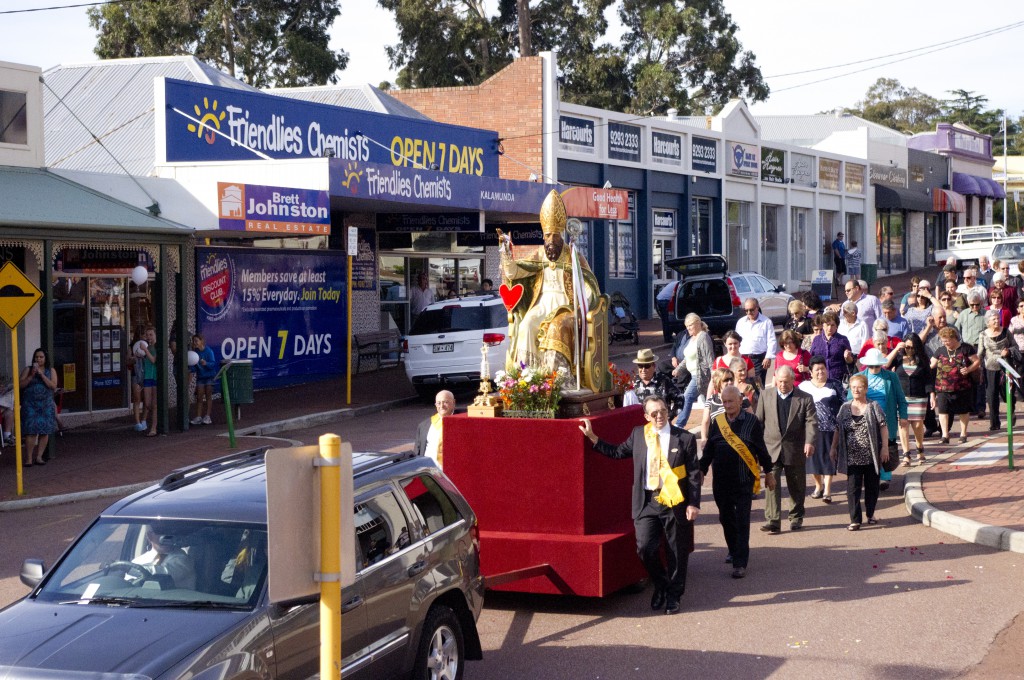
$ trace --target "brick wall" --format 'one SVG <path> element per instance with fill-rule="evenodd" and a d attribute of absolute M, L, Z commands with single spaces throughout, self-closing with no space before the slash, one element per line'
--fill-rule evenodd
<path fill-rule="evenodd" d="M 543 70 L 541 57 L 528 57 L 519 59 L 478 86 L 400 90 L 389 93 L 436 121 L 497 131 L 502 138 L 505 155 L 499 161 L 500 176 L 507 179 L 528 180 L 531 170 L 539 175 L 543 167 L 542 131 L 543 101 Z M 508 157 L 514 158 L 518 163 L 511 161 Z"/>

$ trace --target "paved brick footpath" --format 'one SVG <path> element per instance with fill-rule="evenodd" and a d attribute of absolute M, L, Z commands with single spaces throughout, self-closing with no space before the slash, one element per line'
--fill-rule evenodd
<path fill-rule="evenodd" d="M 1024 472 L 1019 468 L 1024 462 L 1024 450 L 1017 449 L 1015 453 L 1015 471 L 1009 471 L 1006 458 L 990 465 L 960 465 L 958 461 L 971 450 L 957 454 L 928 468 L 922 477 L 924 495 L 931 504 L 940 510 L 985 524 L 999 526 L 1018 531 L 1024 531 Z M 1014 432 L 1015 444 L 1024 440 L 1024 432 Z M 987 440 L 1005 442 L 1005 434 L 1001 437 Z"/>

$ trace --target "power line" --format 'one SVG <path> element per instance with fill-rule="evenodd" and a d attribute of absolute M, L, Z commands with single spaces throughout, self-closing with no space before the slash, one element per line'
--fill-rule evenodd
<path fill-rule="evenodd" d="M 966 44 L 981 39 L 981 37 L 976 37 L 969 40 L 964 40 L 958 43 L 946 44 L 924 52 L 860 69 L 804 83 L 783 88 L 772 89 L 772 94 L 800 88 L 829 81 L 872 70 L 893 64 L 898 63 Z M 992 35 L 1010 30 L 1018 27 L 1024 25 L 1024 21 L 1017 24 L 1012 24 L 1002 28 L 994 30 L 986 35 Z"/>
<path fill-rule="evenodd" d="M 0 10 L 0 15 L 17 14 L 35 12 L 50 11 L 67 9 L 88 7 L 138 2 L 141 0 L 99 0 L 97 1 L 65 5 L 61 5 L 33 8 L 27 8 L 11 10 Z"/>

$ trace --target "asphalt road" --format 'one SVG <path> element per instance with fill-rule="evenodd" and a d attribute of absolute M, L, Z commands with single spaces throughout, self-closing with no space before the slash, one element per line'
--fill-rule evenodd
<path fill-rule="evenodd" d="M 674 617 L 649 612 L 650 589 L 640 594 L 620 594 L 601 600 L 489 592 L 479 624 L 486 658 L 467 667 L 467 679 L 621 678 L 692 675 L 710 678 L 949 678 L 972 672 L 971 677 L 1024 677 L 1019 661 L 1022 626 L 1007 627 L 1024 608 L 1024 555 L 992 551 L 931 530 L 911 520 L 894 491 L 884 494 L 877 514 L 883 524 L 854 533 L 844 530 L 848 520 L 840 481 L 832 506 L 809 500 L 805 531 L 769 537 L 754 530 L 749 576 L 740 582 L 730 579 L 723 542 L 709 486 L 705 494 L 682 612 Z M 43 557 L 49 563 L 109 500 L 0 514 L 0 604 L 6 604 L 27 592 L 17 579 L 23 557 Z M 398 450 L 408 447 L 416 424 L 433 410 L 425 404 L 354 419 L 345 418 L 327 427 L 286 433 L 282 437 L 310 444 L 324 431 L 335 431 L 359 449 Z M 763 503 L 757 500 L 753 517 L 757 527 Z"/>

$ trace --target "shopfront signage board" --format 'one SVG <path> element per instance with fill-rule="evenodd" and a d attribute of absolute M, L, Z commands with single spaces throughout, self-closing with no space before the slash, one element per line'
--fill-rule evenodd
<path fill-rule="evenodd" d="M 217 182 L 219 229 L 226 230 L 273 234 L 302 235 L 329 235 L 331 226 L 330 197 L 328 191 L 299 189 L 236 183 Z"/>
<path fill-rule="evenodd" d="M 39 288 L 12 262 L 7 261 L 0 270 L 0 319 L 10 328 L 15 329 L 25 316 L 39 301 L 43 295 Z"/>
<path fill-rule="evenodd" d="M 840 181 L 841 169 L 841 161 L 823 158 L 819 158 L 818 165 L 818 184 L 819 188 L 833 191 L 839 191 L 841 183 Z"/>
<path fill-rule="evenodd" d="M 436 168 L 443 172 L 476 176 L 498 177 L 498 134 L 492 131 L 335 106 L 259 92 L 160 78 L 155 83 L 156 110 L 163 123 L 162 156 L 156 162 L 251 161 L 263 158 L 286 159 L 318 157 L 331 157 L 345 162 L 376 163 L 400 167 Z"/>
<path fill-rule="evenodd" d="M 814 179 L 814 157 L 809 155 L 790 152 L 790 172 L 789 176 L 795 184 L 806 186 L 810 186 Z"/>
<path fill-rule="evenodd" d="M 870 164 L 869 168 L 870 174 L 870 184 L 879 184 L 899 188 L 907 188 L 908 184 L 908 174 L 906 169 L 894 166 L 875 164 Z"/>
<path fill-rule="evenodd" d="M 618 160 L 638 163 L 641 161 L 643 130 L 638 126 L 612 122 L 608 122 L 607 129 L 608 158 Z"/>
<path fill-rule="evenodd" d="M 561 193 L 567 216 L 585 219 L 597 219 L 620 220 L 628 219 L 629 201 L 629 192 L 625 190 L 588 187 L 572 187 Z"/>
<path fill-rule="evenodd" d="M 592 155 L 596 154 L 596 121 L 572 116 L 562 115 L 559 119 L 558 141 L 561 150 Z"/>
<path fill-rule="evenodd" d="M 785 152 L 780 149 L 776 149 L 768 147 L 761 147 L 761 181 L 768 183 L 781 184 L 785 182 Z"/>
<path fill-rule="evenodd" d="M 846 163 L 844 178 L 846 193 L 860 194 L 864 194 L 865 178 L 865 166 L 851 163 Z"/>
<path fill-rule="evenodd" d="M 409 233 L 420 232 L 480 232 L 480 219 L 478 213 L 455 213 L 441 212 L 439 213 L 377 213 L 376 218 L 377 230 L 383 232 Z"/>
<path fill-rule="evenodd" d="M 693 136 L 691 139 L 691 166 L 694 171 L 713 173 L 717 173 L 717 140 L 709 139 Z"/>
<path fill-rule="evenodd" d="M 729 175 L 745 177 L 757 177 L 760 172 L 760 149 L 757 145 L 732 142 L 727 142 L 726 171 Z"/>
<path fill-rule="evenodd" d="M 666 133 L 652 130 L 651 157 L 652 162 L 662 164 L 677 166 L 682 166 L 682 161 L 683 138 L 681 135 Z"/>

